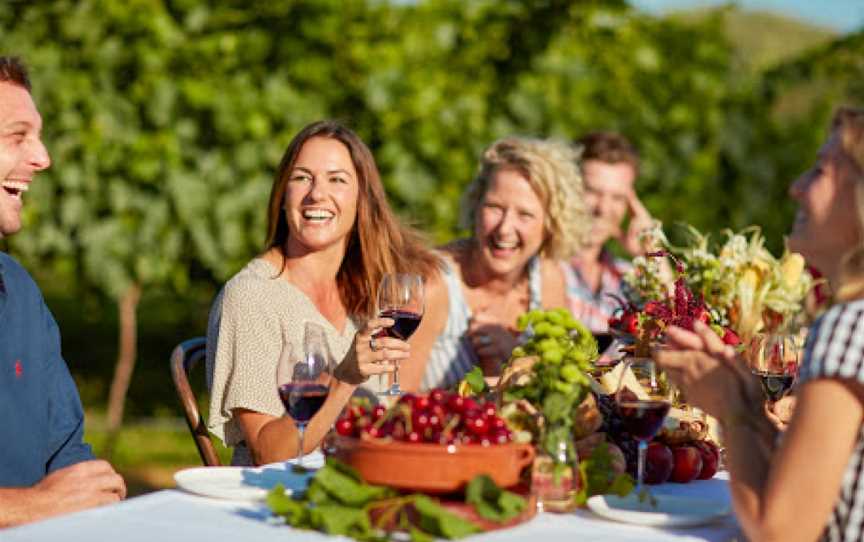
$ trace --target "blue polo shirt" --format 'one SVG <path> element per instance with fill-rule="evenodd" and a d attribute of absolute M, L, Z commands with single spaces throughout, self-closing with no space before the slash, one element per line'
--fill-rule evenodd
<path fill-rule="evenodd" d="M 76 386 L 61 355 L 59 331 L 38 287 L 23 267 L 5 253 L 0 252 L 0 487 L 30 486 L 40 481 L 47 473 L 93 457 L 90 446 L 83 442 L 83 411 Z"/>

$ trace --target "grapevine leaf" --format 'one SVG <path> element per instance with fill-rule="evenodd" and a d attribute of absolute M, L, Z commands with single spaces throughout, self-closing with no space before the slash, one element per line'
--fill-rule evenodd
<path fill-rule="evenodd" d="M 462 518 L 448 511 L 429 497 L 418 495 L 413 505 L 419 516 L 418 522 L 421 529 L 426 532 L 436 536 L 441 536 L 448 539 L 455 539 L 481 532 L 481 528 L 472 522 Z"/>
<path fill-rule="evenodd" d="M 482 370 L 479 366 L 476 366 L 465 375 L 465 379 L 468 383 L 471 389 L 474 394 L 479 394 L 485 391 L 486 385 Z"/>
<path fill-rule="evenodd" d="M 465 491 L 467 503 L 473 505 L 478 514 L 485 519 L 498 522 L 504 522 L 517 516 L 525 509 L 526 503 L 525 499 L 511 492 L 499 488 L 488 475 L 479 475 L 469 482 Z"/>

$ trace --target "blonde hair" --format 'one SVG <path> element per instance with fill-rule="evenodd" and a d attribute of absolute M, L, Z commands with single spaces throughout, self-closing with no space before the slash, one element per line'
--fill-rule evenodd
<path fill-rule="evenodd" d="M 539 255 L 555 259 L 569 258 L 582 248 L 589 232 L 591 218 L 584 201 L 584 190 L 582 178 L 577 163 L 579 153 L 564 141 L 534 139 L 521 137 L 509 137 L 493 143 L 483 154 L 477 174 L 463 195 L 461 225 L 473 231 L 476 224 L 477 213 L 494 176 L 500 169 L 513 168 L 523 174 L 542 203 L 545 210 L 545 238 Z"/>
<path fill-rule="evenodd" d="M 841 267 L 840 283 L 837 289 L 836 299 L 843 301 L 864 296 L 864 109 L 848 107 L 840 107 L 835 113 L 831 125 L 831 131 L 838 139 L 842 153 L 852 164 L 854 172 L 854 178 L 850 180 L 854 185 L 859 231 L 859 245 L 843 256 Z"/>

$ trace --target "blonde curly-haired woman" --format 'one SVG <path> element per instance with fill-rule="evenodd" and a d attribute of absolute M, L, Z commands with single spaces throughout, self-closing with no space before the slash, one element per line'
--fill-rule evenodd
<path fill-rule="evenodd" d="M 564 142 L 516 137 L 509 137 L 493 143 L 483 154 L 478 173 L 463 195 L 461 224 L 472 233 L 470 237 L 456 241 L 440 250 L 446 265 L 442 277 L 447 290 L 441 299 L 428 301 L 426 317 L 435 320 L 429 324 L 440 329 L 424 367 L 415 367 L 414 381 L 423 390 L 453 385 L 475 366 L 482 367 L 486 375 L 496 374 L 517 343 L 518 335 L 515 324 L 518 316 L 533 308 L 566 307 L 564 278 L 557 260 L 565 259 L 580 249 L 590 225 L 583 199 L 582 184 L 574 150 Z"/>

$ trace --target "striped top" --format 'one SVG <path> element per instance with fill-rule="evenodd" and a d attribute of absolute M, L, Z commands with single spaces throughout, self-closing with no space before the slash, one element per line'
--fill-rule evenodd
<path fill-rule="evenodd" d="M 604 249 L 600 255 L 602 269 L 599 288 L 596 292 L 587 284 L 581 272 L 581 264 L 578 258 L 574 258 L 568 262 L 562 262 L 561 265 L 565 280 L 568 306 L 573 316 L 589 328 L 592 332 L 601 333 L 609 332 L 608 321 L 619 307 L 619 303 L 611 294 L 624 298 L 624 285 L 622 278 L 632 267 L 628 261 L 614 257 Z"/>
<path fill-rule="evenodd" d="M 436 387 L 447 388 L 454 386 L 475 366 L 478 361 L 470 342 L 467 332 L 472 313 L 464 295 L 462 282 L 458 271 L 446 257 L 444 263 L 443 276 L 448 292 L 449 305 L 447 319 L 443 330 L 436 340 L 432 347 L 421 383 L 421 391 L 427 391 Z M 540 263 L 539 258 L 534 257 L 528 262 L 529 300 L 529 310 L 540 308 L 542 300 L 542 289 Z"/>
<path fill-rule="evenodd" d="M 821 378 L 850 379 L 864 384 L 864 299 L 835 305 L 814 323 L 807 338 L 800 382 Z M 858 439 L 845 470 L 838 498 L 831 517 L 823 534 L 822 541 L 850 541 L 864 539 L 864 426 L 859 431 Z"/>

